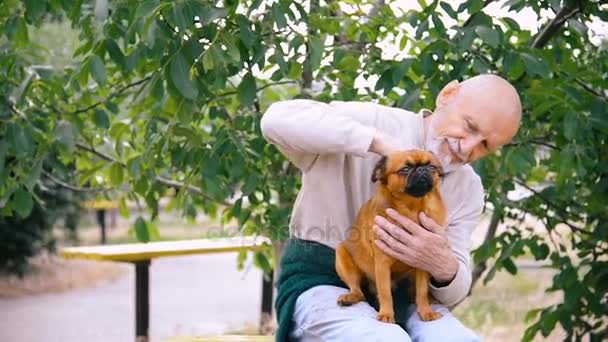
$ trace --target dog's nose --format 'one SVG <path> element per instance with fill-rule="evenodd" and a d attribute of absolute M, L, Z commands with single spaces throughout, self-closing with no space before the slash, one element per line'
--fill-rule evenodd
<path fill-rule="evenodd" d="M 421 175 L 427 172 L 428 171 L 426 167 L 422 166 L 417 166 L 412 172 L 413 175 Z"/>

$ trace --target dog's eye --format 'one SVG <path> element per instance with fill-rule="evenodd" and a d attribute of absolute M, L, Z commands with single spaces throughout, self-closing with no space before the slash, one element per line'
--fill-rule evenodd
<path fill-rule="evenodd" d="M 402 168 L 397 172 L 404 175 L 407 175 L 410 171 L 410 167 L 406 167 L 408 166 Z"/>
<path fill-rule="evenodd" d="M 430 166 L 429 164 L 428 169 L 430 172 L 435 172 L 437 169 L 435 166 L 431 165 Z"/>

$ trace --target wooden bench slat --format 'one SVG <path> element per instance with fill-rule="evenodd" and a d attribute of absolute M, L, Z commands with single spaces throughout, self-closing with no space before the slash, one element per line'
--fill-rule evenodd
<path fill-rule="evenodd" d="M 60 250 L 60 255 L 65 258 L 78 259 L 84 259 L 104 261 L 114 261 L 133 262 L 147 260 L 162 257 L 198 254 L 207 254 L 239 251 L 244 249 L 253 250 L 257 249 L 266 244 L 271 244 L 270 240 L 264 237 L 242 236 L 240 237 L 178 241 L 170 241 L 113 245 L 108 245 L 77 247 L 67 247 Z"/>
<path fill-rule="evenodd" d="M 238 342 L 270 342 L 274 341 L 274 336 L 250 335 L 223 335 L 225 336 L 197 337 L 175 337 L 165 340 L 168 342 Z"/>

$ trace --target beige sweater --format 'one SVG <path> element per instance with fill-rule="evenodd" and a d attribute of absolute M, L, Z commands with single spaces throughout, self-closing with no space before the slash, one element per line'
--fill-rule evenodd
<path fill-rule="evenodd" d="M 297 238 L 316 241 L 334 248 L 344 239 L 356 216 L 357 211 L 375 192 L 377 185 L 371 182 L 371 173 L 380 156 L 368 151 L 374 135 L 378 129 L 396 138 L 404 149 L 424 149 L 424 129 L 422 115 L 401 109 L 363 102 L 334 102 L 327 104 L 310 100 L 289 100 L 275 103 L 268 108 L 261 121 L 261 129 L 264 136 L 269 142 L 275 144 L 282 153 L 302 171 L 302 185 L 294 205 L 290 225 L 290 235 Z M 479 177 L 470 166 L 466 165 L 447 175 L 439 187 L 448 210 L 448 238 L 459 263 L 459 268 L 454 279 L 449 285 L 437 288 L 431 285 L 431 292 L 437 300 L 448 306 L 457 303 L 467 295 L 471 284 L 470 247 L 472 230 L 479 221 L 484 204 L 484 190 Z"/>

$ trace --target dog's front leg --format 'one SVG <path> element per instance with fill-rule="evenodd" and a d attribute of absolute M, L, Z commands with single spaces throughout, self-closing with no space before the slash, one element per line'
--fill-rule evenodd
<path fill-rule="evenodd" d="M 443 316 L 438 312 L 433 311 L 432 307 L 430 306 L 428 294 L 428 290 L 430 279 L 430 274 L 427 272 L 422 270 L 416 269 L 415 274 L 416 308 L 419 315 L 422 321 L 432 321 L 437 319 Z"/>
<path fill-rule="evenodd" d="M 389 323 L 395 323 L 391 285 L 391 264 L 382 258 L 378 257 L 375 261 L 375 278 L 379 304 L 379 312 L 377 316 L 378 320 Z"/>

